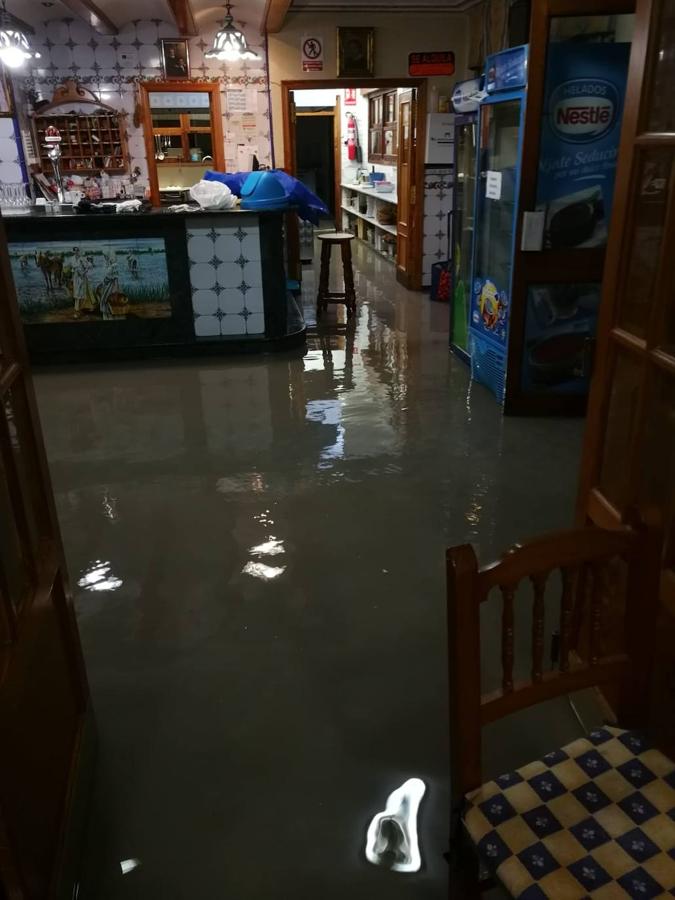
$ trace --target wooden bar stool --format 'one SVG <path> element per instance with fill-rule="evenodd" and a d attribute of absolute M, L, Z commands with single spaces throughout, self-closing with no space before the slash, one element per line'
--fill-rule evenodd
<path fill-rule="evenodd" d="M 321 263 L 319 285 L 317 297 L 317 315 L 326 310 L 329 303 L 345 303 L 347 310 L 347 317 L 351 318 L 356 309 L 356 299 L 352 263 L 351 242 L 355 236 L 348 232 L 332 232 L 320 234 L 316 237 L 322 242 L 321 253 Z M 334 245 L 340 245 L 344 277 L 344 292 L 330 292 L 329 283 L 331 252 Z"/>

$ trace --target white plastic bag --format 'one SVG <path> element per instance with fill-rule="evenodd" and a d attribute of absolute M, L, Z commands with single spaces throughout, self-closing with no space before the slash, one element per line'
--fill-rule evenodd
<path fill-rule="evenodd" d="M 235 206 L 236 202 L 236 198 L 228 186 L 220 182 L 202 180 L 190 188 L 190 195 L 199 205 L 203 209 L 229 209 Z"/>

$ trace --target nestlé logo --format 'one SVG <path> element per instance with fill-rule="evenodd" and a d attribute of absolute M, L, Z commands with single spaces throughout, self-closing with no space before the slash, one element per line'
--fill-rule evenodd
<path fill-rule="evenodd" d="M 552 93 L 549 106 L 550 124 L 553 130 L 562 140 L 573 143 L 583 143 L 596 140 L 610 131 L 616 122 L 619 105 L 618 89 L 610 82 L 595 78 L 569 80 L 561 84 Z"/>

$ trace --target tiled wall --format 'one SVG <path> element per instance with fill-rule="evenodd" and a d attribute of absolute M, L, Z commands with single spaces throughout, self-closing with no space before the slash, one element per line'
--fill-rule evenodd
<path fill-rule="evenodd" d="M 259 223 L 256 215 L 231 215 L 227 217 L 210 217 L 207 224 L 203 218 L 190 217 L 186 221 L 195 333 L 198 338 L 211 338 L 265 334 Z"/>
<path fill-rule="evenodd" d="M 454 168 L 426 168 L 424 179 L 423 264 L 423 287 L 431 286 L 431 268 L 434 263 L 448 259 L 448 229 L 449 225 L 448 218 L 453 206 Z"/>
<path fill-rule="evenodd" d="M 24 181 L 17 148 L 14 119 L 8 118 L 0 118 L 0 183 L 19 183 Z"/>
<path fill-rule="evenodd" d="M 125 25 L 116 36 L 101 36 L 81 19 L 52 19 L 36 29 L 34 45 L 43 54 L 38 64 L 23 77 L 14 76 L 15 89 L 23 87 L 38 91 L 44 99 L 51 100 L 54 87 L 68 78 L 75 78 L 97 94 L 105 102 L 127 113 L 130 165 L 142 169 L 141 181 L 147 184 L 147 163 L 142 128 L 134 125 L 134 111 L 137 101 L 137 81 L 150 79 L 161 80 L 159 39 L 177 37 L 175 25 L 157 19 L 150 21 L 139 20 Z M 265 62 L 265 51 L 258 29 L 237 21 L 238 26 L 245 31 L 250 47 L 260 56 L 260 60 L 228 63 L 204 59 L 204 53 L 213 45 L 213 37 L 219 26 L 217 22 L 210 24 L 200 36 L 190 39 L 190 67 L 193 80 L 220 82 L 226 156 L 229 170 L 236 169 L 236 144 L 244 143 L 257 147 L 260 163 L 271 164 L 270 119 Z M 227 92 L 229 88 L 250 90 L 251 110 L 255 115 L 256 130 L 244 130 L 242 113 L 228 111 Z M 0 158 L 4 161 L 13 157 L 4 144 L 0 144 Z"/>

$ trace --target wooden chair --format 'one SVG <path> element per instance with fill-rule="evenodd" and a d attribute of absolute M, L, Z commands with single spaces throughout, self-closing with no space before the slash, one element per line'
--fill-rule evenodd
<path fill-rule="evenodd" d="M 675 893 L 675 764 L 635 733 L 607 726 L 533 763 L 484 784 L 481 760 L 481 727 L 530 706 L 592 686 L 612 689 L 619 723 L 627 729 L 647 729 L 653 640 L 658 608 L 660 531 L 653 527 L 613 532 L 594 528 L 558 532 L 515 547 L 495 563 L 479 570 L 475 552 L 466 544 L 447 551 L 452 800 L 450 897 L 477 897 L 487 883 L 480 871 L 495 875 L 511 896 L 523 898 L 652 897 Z M 501 594 L 501 688 L 490 694 L 481 694 L 480 606 L 491 601 L 495 591 Z M 519 584 L 526 581 L 532 585 L 531 676 L 521 683 L 514 678 L 514 600 Z M 560 649 L 557 670 L 545 671 L 544 656 L 546 590 L 555 570 L 560 570 Z M 617 652 L 606 651 L 601 609 L 609 602 L 613 610 L 620 601 L 625 628 L 625 646 Z M 625 577 L 613 578 L 619 568 Z"/>

